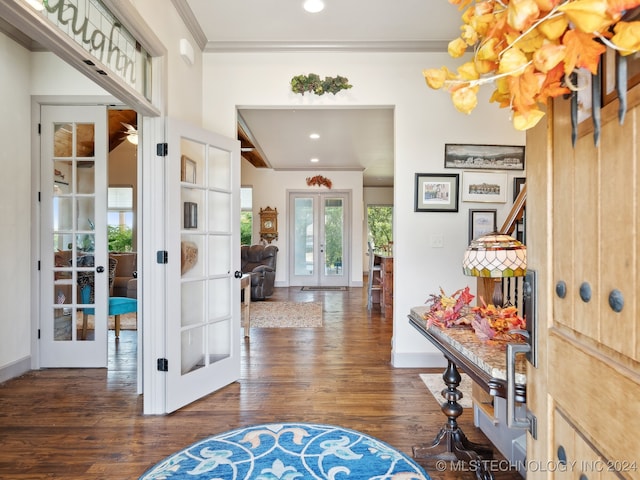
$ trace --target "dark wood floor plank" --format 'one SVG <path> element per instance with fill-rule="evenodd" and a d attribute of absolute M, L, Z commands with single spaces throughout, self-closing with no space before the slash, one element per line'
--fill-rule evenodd
<path fill-rule="evenodd" d="M 163 458 L 203 438 L 235 428 L 270 422 L 306 422 L 332 424 L 361 431 L 380 439 L 411 455 L 412 446 L 431 441 L 445 421 L 439 405 L 426 389 L 419 377 L 426 369 L 396 369 L 391 366 L 392 321 L 383 319 L 378 308 L 366 311 L 366 290 L 354 287 L 345 292 L 302 292 L 299 287 L 277 288 L 270 301 L 319 301 L 323 303 L 324 326 L 316 329 L 251 329 L 251 338 L 243 340 L 240 380 L 168 416 L 142 416 L 142 398 L 136 394 L 136 332 L 123 331 L 117 344 L 110 331 L 109 369 L 51 369 L 31 372 L 0 385 L 0 479 L 134 479 Z M 475 479 L 473 472 L 438 472 L 433 461 L 420 461 L 434 480 L 464 478 Z M 487 443 L 485 436 L 474 427 L 472 413 L 465 410 L 459 422 L 471 441 Z M 497 480 L 521 479 L 517 472 L 496 472 Z"/>

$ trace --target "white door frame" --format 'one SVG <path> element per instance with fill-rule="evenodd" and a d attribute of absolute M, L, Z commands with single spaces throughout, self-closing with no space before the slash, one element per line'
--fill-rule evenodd
<path fill-rule="evenodd" d="M 120 103 L 113 96 L 33 96 L 31 103 L 32 132 L 36 132 L 31 136 L 31 171 L 32 187 L 36 200 L 42 190 L 40 174 L 40 165 L 41 159 L 39 127 L 41 120 L 41 107 L 47 105 L 57 105 L 80 106 L 109 104 Z M 38 335 L 41 310 L 40 299 L 40 292 L 41 288 L 39 271 L 35 270 L 32 274 L 32 280 L 31 303 L 33 307 L 31 311 L 31 323 L 32 327 L 31 344 L 31 368 L 37 369 L 41 368 L 40 355 L 40 347 Z M 35 264 L 39 262 L 41 249 L 40 206 L 39 202 L 33 201 L 31 211 L 31 222 L 32 226 L 31 249 Z"/>

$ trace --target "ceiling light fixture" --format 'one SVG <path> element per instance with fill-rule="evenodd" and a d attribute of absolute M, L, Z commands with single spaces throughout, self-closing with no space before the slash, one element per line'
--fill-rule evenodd
<path fill-rule="evenodd" d="M 321 0 L 306 0 L 303 5 L 303 7 L 307 12 L 312 13 L 317 13 L 323 10 L 325 5 L 323 1 Z"/>
<path fill-rule="evenodd" d="M 310 139 L 319 139 L 320 137 L 320 135 L 316 133 L 311 133 L 309 136 Z"/>
<path fill-rule="evenodd" d="M 124 134 L 126 135 L 126 140 L 135 145 L 138 145 L 138 132 L 136 128 L 129 124 L 122 122 L 120 122 L 125 128 Z"/>
<path fill-rule="evenodd" d="M 312 158 L 311 157 L 310 162 L 314 163 L 318 163 L 319 161 L 319 159 L 317 158 Z"/>

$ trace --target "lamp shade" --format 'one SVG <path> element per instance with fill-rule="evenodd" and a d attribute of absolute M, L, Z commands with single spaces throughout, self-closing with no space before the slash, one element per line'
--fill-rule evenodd
<path fill-rule="evenodd" d="M 526 246 L 511 236 L 497 233 L 492 233 L 474 239 L 466 250 L 463 261 L 463 274 L 470 276 L 489 278 L 497 278 L 525 276 L 527 264 L 526 255 Z"/>

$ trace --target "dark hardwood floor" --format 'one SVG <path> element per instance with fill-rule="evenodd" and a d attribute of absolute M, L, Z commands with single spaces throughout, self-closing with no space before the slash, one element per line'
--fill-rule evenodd
<path fill-rule="evenodd" d="M 413 445 L 431 442 L 445 421 L 439 405 L 427 390 L 419 376 L 426 369 L 395 369 L 390 365 L 392 322 L 381 317 L 377 305 L 371 313 L 366 310 L 366 289 L 353 288 L 346 292 L 308 292 L 293 287 L 277 289 L 270 301 L 322 301 L 324 308 L 324 327 L 312 329 L 252 329 L 250 338 L 242 342 L 242 371 L 240 380 L 170 415 L 146 416 L 142 414 L 142 398 L 136 394 L 136 332 L 123 331 L 117 344 L 109 331 L 110 352 L 108 369 L 54 369 L 34 371 L 0 385 L 0 479 L 135 479 L 158 461 L 198 440 L 234 428 L 269 422 L 308 422 L 338 425 L 367 433 L 411 455 Z M 473 472 L 438 471 L 434 461 L 419 461 L 433 479 L 476 478 Z M 471 441 L 487 443 L 485 436 L 473 426 L 473 416 L 470 410 L 464 412 L 459 423 Z M 495 472 L 496 479 L 521 479 L 516 471 Z"/>

